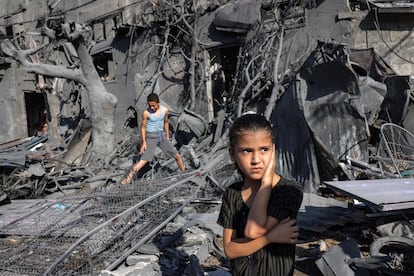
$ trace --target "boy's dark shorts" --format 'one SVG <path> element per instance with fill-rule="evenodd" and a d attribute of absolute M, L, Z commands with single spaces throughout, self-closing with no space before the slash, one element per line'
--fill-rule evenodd
<path fill-rule="evenodd" d="M 155 150 L 157 146 L 169 157 L 174 157 L 178 152 L 174 147 L 169 140 L 166 139 L 166 135 L 165 132 L 147 132 L 146 137 L 146 141 L 147 147 L 146 151 L 142 155 L 141 159 L 146 161 L 151 162 L 154 157 L 155 153 Z"/>

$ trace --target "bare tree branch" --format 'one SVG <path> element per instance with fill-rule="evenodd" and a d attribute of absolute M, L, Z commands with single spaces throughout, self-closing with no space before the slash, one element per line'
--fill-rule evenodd
<path fill-rule="evenodd" d="M 78 81 L 85 84 L 85 81 L 82 77 L 82 73 L 80 69 L 76 68 L 70 69 L 64 66 L 59 65 L 43 64 L 36 64 L 29 61 L 29 56 L 37 52 L 41 49 L 45 47 L 45 45 L 42 45 L 34 49 L 23 50 L 19 48 L 9 40 L 5 39 L 1 44 L 1 48 L 3 52 L 12 57 L 22 64 L 22 65 L 28 72 L 46 76 L 56 77 L 68 79 Z"/>
<path fill-rule="evenodd" d="M 265 115 L 266 118 L 269 119 L 273 110 L 275 105 L 275 101 L 278 95 L 279 86 L 278 75 L 278 68 L 282 50 L 283 43 L 284 27 L 283 25 L 280 34 L 279 42 L 278 51 L 274 65 L 273 70 L 273 75 L 274 85 L 272 91 L 272 93 L 267 106 L 266 108 Z"/>

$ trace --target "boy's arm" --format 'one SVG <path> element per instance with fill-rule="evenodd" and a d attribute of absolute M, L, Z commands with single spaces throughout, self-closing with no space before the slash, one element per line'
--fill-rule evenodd
<path fill-rule="evenodd" d="M 146 127 L 149 114 L 150 113 L 146 110 L 142 113 L 141 130 L 141 135 L 142 143 L 140 152 L 143 153 L 146 149 L 147 148 L 146 143 Z"/>
<path fill-rule="evenodd" d="M 168 112 L 168 108 L 166 106 L 165 109 L 164 124 L 164 129 L 166 136 L 167 140 L 169 140 L 170 139 L 169 130 Z"/>

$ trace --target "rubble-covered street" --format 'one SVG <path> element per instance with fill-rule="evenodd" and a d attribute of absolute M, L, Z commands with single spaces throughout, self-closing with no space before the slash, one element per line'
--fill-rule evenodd
<path fill-rule="evenodd" d="M 228 128 L 236 118 L 249 111 L 264 115 L 271 123 L 276 136 L 276 172 L 303 185 L 304 197 L 297 219 L 300 232 L 296 248 L 295 275 L 414 275 L 414 93 L 413 87 L 414 65 L 414 2 L 399 0 L 212 0 L 4 0 L 0 5 L 0 275 L 231 275 L 229 261 L 223 252 L 223 228 L 216 223 L 224 189 L 241 178 L 228 153 Z M 121 185 L 120 181 L 140 158 L 141 124 L 149 93 L 156 93 L 167 108 L 171 141 L 183 158 L 186 170 L 181 173 L 174 158 L 169 158 L 157 147 L 155 159 L 135 174 L 130 185 Z"/>

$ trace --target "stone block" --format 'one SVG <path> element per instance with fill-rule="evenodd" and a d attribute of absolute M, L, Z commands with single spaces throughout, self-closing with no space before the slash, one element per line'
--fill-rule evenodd
<path fill-rule="evenodd" d="M 353 46 L 355 48 L 367 48 L 367 32 L 363 30 L 360 30 L 356 32 L 354 41 Z"/>
<path fill-rule="evenodd" d="M 137 263 L 141 263 L 137 266 L 143 267 L 141 266 L 145 266 L 146 263 L 150 264 L 151 263 L 157 263 L 158 261 L 158 257 L 154 255 L 139 255 L 135 254 L 127 257 L 126 262 L 127 265 L 129 266 L 133 266 L 139 264 Z"/>
<path fill-rule="evenodd" d="M 390 31 L 382 31 L 378 32 L 377 30 L 371 30 L 367 32 L 368 42 L 369 40 L 370 44 L 374 44 L 380 42 L 382 42 L 384 39 L 387 43 L 388 42 L 391 40 L 390 35 Z"/>
<path fill-rule="evenodd" d="M 398 43 L 403 41 L 407 41 L 407 39 L 410 38 L 410 39 L 408 40 L 413 40 L 414 38 L 411 34 L 411 31 L 402 30 L 400 31 L 390 31 L 390 41 Z"/>
<path fill-rule="evenodd" d="M 101 23 L 97 23 L 93 25 L 93 28 L 94 40 L 97 42 L 103 41 L 105 38 L 104 29 L 104 25 Z"/>
<path fill-rule="evenodd" d="M 395 69 L 399 75 L 413 75 L 414 73 L 414 66 L 412 64 L 408 64 L 404 62 L 399 66 L 399 67 Z"/>

